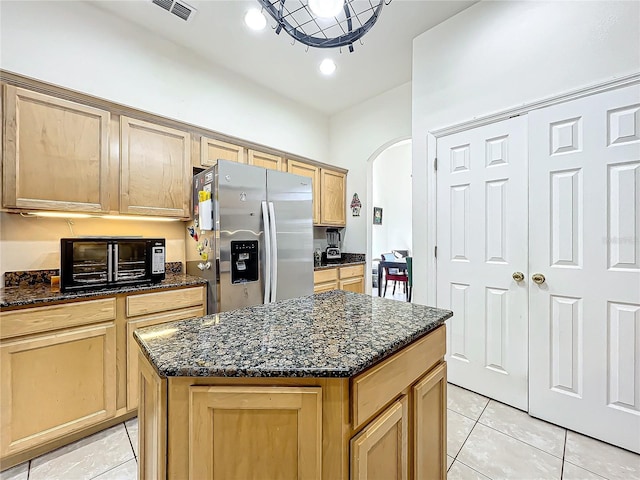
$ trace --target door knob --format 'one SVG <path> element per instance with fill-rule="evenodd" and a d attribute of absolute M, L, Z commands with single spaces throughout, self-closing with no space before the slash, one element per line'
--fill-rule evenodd
<path fill-rule="evenodd" d="M 532 276 L 532 280 L 537 284 L 540 285 L 544 283 L 546 279 L 544 275 L 539 273 L 537 273 Z"/>
<path fill-rule="evenodd" d="M 520 282 L 524 280 L 525 277 L 523 273 L 521 272 L 515 272 L 512 274 L 512 278 L 517 282 Z"/>

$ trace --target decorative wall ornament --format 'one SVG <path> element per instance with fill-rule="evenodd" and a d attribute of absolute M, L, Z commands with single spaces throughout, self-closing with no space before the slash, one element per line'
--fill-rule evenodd
<path fill-rule="evenodd" d="M 382 223 L 382 213 L 383 209 L 380 207 L 374 207 L 373 212 L 373 224 L 376 225 L 381 225 Z"/>
<path fill-rule="evenodd" d="M 354 51 L 354 44 L 371 29 L 380 16 L 383 5 L 388 5 L 392 0 L 344 0 L 340 2 L 332 1 L 338 5 L 337 11 L 324 14 L 313 4 L 323 4 L 316 0 L 257 0 L 276 22 L 275 33 L 279 34 L 284 29 L 294 40 L 310 47 L 321 48 L 334 48 L 347 46 L 350 53 Z"/>
<path fill-rule="evenodd" d="M 357 217 L 355 216 L 360 216 L 360 212 L 362 205 L 357 193 L 354 193 L 350 206 L 352 210 L 352 216 Z"/>

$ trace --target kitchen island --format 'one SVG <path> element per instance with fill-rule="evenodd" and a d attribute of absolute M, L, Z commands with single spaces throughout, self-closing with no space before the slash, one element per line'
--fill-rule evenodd
<path fill-rule="evenodd" d="M 299 298 L 140 329 L 133 333 L 140 347 L 139 470 L 141 479 L 180 478 L 204 479 L 251 478 L 312 478 L 316 479 L 379 478 L 446 478 L 446 407 L 445 320 L 453 315 L 450 311 L 341 291 L 332 291 Z"/>

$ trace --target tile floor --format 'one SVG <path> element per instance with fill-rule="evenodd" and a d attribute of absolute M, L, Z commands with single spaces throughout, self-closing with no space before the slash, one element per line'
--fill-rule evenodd
<path fill-rule="evenodd" d="M 530 417 L 525 413 L 456 386 L 448 385 L 448 435 L 447 444 L 449 480 L 499 479 L 520 480 L 587 480 L 594 479 L 625 480 L 640 479 L 640 456 L 539 420 Z M 124 423 L 0 473 L 0 480 L 69 480 L 84 479 L 107 480 L 135 480 L 137 473 L 137 418 Z"/>

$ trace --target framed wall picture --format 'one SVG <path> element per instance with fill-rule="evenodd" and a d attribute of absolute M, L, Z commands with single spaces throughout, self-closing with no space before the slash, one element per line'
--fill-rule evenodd
<path fill-rule="evenodd" d="M 382 208 L 380 207 L 374 207 L 373 212 L 373 224 L 376 225 L 381 225 L 382 223 Z"/>

